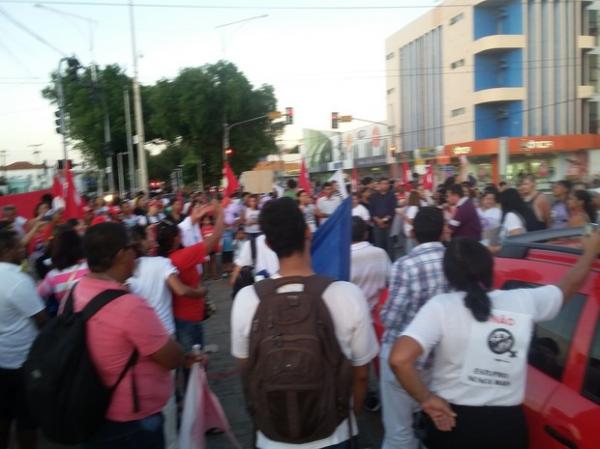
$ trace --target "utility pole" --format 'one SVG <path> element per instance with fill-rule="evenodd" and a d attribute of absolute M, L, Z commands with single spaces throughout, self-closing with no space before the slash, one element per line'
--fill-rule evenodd
<path fill-rule="evenodd" d="M 119 195 L 122 199 L 123 198 L 126 190 L 125 187 L 124 169 L 123 164 L 123 156 L 129 154 L 126 152 L 119 152 L 117 155 L 118 173 L 119 191 Z"/>
<path fill-rule="evenodd" d="M 138 57 L 136 45 L 134 13 L 133 1 L 130 0 L 129 4 L 130 16 L 130 25 L 133 59 L 134 76 L 133 81 L 134 111 L 136 128 L 138 151 L 138 163 L 140 172 L 139 183 L 139 188 L 145 192 L 148 188 L 148 176 L 146 156 L 144 145 L 145 141 L 141 95 L 138 79 Z"/>
<path fill-rule="evenodd" d="M 133 147 L 132 143 L 131 124 L 130 103 L 129 92 L 126 87 L 124 90 L 124 104 L 125 114 L 126 136 L 128 158 L 130 191 L 133 194 L 136 190 L 136 184 L 135 167 Z"/>

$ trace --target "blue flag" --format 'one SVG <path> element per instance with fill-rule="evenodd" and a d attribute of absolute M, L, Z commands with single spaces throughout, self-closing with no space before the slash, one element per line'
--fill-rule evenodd
<path fill-rule="evenodd" d="M 322 226 L 314 233 L 312 241 L 311 253 L 313 269 L 317 274 L 331 277 L 337 280 L 349 281 L 350 275 L 351 239 L 352 217 L 351 213 L 352 209 L 352 197 L 346 197 L 342 202 Z"/>

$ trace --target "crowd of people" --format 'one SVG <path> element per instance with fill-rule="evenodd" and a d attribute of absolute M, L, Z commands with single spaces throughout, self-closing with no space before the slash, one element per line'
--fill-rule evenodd
<path fill-rule="evenodd" d="M 258 425 L 256 443 L 258 449 L 354 448 L 358 431 L 354 415 L 362 409 L 381 410 L 384 432 L 382 449 L 417 448 L 413 416 L 420 409 L 426 416 L 427 448 L 527 448 L 527 439 L 521 407 L 531 322 L 552 319 L 581 284 L 600 251 L 600 238 L 597 233 L 585 239 L 583 256 L 559 285 L 507 292 L 493 291 L 493 258 L 508 237 L 536 230 L 575 227 L 597 222 L 598 195 L 565 180 L 553 184 L 552 197 L 537 190 L 534 178 L 526 175 L 518 185 L 477 185 L 473 179 L 452 177 L 433 191 L 425 190 L 417 175 L 411 183 L 365 177 L 352 194 L 352 230 L 350 282 L 314 279 L 310 249 L 313 234 L 325 225 L 343 201 L 347 187 L 329 181 L 319 185 L 313 196 L 291 179 L 280 199 L 276 192 L 263 195 L 239 192 L 224 198 L 220 192 L 148 196 L 141 192 L 134 197 L 88 200 L 80 219 L 65 219 L 51 196 L 42 197 L 30 221 L 18 216 L 15 206 L 4 206 L 0 223 L 0 430 L 0 448 L 8 447 L 13 420 L 20 449 L 36 448 L 36 418 L 25 397 L 24 365 L 30 345 L 49 318 L 63 313 L 69 299 L 77 313 L 106 290 L 124 290 L 124 294 L 91 317 L 88 324 L 88 349 L 103 382 L 115 386 L 105 423 L 82 446 L 88 448 L 177 448 L 177 401 L 181 399 L 190 363 L 206 360 L 193 349 L 207 344 L 202 323 L 214 312 L 205 280 L 228 278 L 232 286 L 250 272 L 251 279 L 235 289 L 231 321 L 231 352 L 243 367 L 252 417 Z M 288 340 L 278 338 L 289 323 L 268 325 L 266 330 L 280 327 L 269 352 L 254 340 L 267 296 L 281 293 L 295 307 L 300 295 L 313 293 L 313 282 L 330 318 L 325 319 L 332 350 L 349 363 L 350 382 L 339 417 L 293 421 L 328 396 L 315 385 L 302 387 L 293 400 L 283 399 L 254 377 L 261 373 L 264 353 L 270 354 L 276 375 L 267 382 L 275 385 L 286 369 L 310 367 L 315 359 L 275 354 Z M 489 331 L 490 318 L 501 312 L 515 318 L 520 355 L 512 361 L 507 385 L 485 386 L 486 392 L 465 373 L 475 365 L 478 348 L 470 344 Z M 124 371 L 133 350 L 140 354 L 134 369 Z M 379 387 L 368 392 L 368 376 L 374 369 Z M 266 406 L 252 405 L 253 396 Z M 297 348 L 279 352 L 299 353 Z M 279 422 L 289 413 L 289 422 Z"/>

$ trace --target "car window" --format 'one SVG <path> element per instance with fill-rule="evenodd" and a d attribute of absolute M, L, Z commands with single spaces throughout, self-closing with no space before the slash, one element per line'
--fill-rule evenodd
<path fill-rule="evenodd" d="M 569 350 L 575 329 L 583 308 L 586 299 L 584 295 L 576 294 L 568 304 L 562 307 L 559 313 L 553 320 L 536 323 L 534 329 L 529 351 L 529 363 L 554 379 L 561 380 L 568 356 Z M 505 290 L 523 288 L 535 288 L 541 285 L 521 281 L 509 280 L 501 288 Z"/>
<path fill-rule="evenodd" d="M 589 359 L 584 382 L 582 394 L 586 397 L 598 404 L 600 404 L 600 319 L 596 325 L 596 331 L 590 348 Z"/>

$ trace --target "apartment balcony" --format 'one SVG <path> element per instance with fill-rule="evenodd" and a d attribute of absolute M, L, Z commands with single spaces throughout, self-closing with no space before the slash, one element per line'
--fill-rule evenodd
<path fill-rule="evenodd" d="M 515 49 L 522 49 L 526 47 L 526 39 L 524 35 L 502 35 L 498 34 L 484 37 L 475 41 L 472 48 L 474 54 L 478 54 L 493 51 L 499 51 Z"/>
<path fill-rule="evenodd" d="M 501 102 L 524 101 L 526 98 L 526 92 L 524 87 L 502 87 L 498 88 L 493 88 L 476 91 L 473 96 L 474 104 L 480 104 Z"/>
<path fill-rule="evenodd" d="M 588 99 L 592 97 L 596 94 L 596 90 L 594 86 L 590 85 L 581 85 L 577 87 L 577 98 L 580 99 Z"/>
<path fill-rule="evenodd" d="M 596 38 L 595 36 L 585 35 L 579 35 L 577 38 L 577 45 L 579 49 L 594 49 L 596 46 Z"/>

